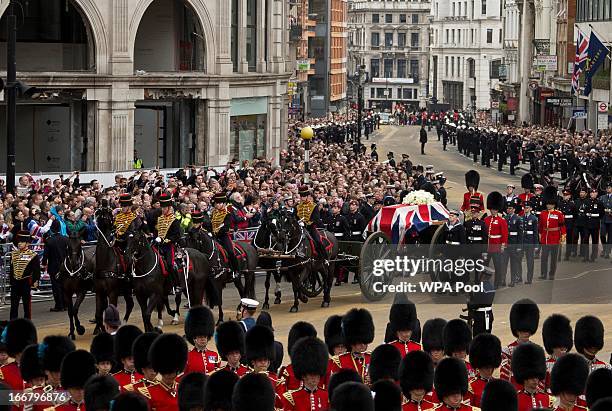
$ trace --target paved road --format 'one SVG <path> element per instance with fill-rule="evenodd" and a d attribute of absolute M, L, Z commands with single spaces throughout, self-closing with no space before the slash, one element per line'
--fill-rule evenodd
<path fill-rule="evenodd" d="M 390 300 L 379 303 L 369 303 L 363 300 L 358 285 L 343 285 L 332 289 L 332 303 L 330 308 L 320 309 L 321 298 L 314 298 L 307 304 L 300 304 L 300 312 L 293 314 L 288 312 L 291 305 L 289 287 L 283 284 L 283 302 L 279 305 L 273 305 L 269 311 L 272 315 L 277 339 L 285 343 L 290 326 L 297 320 L 306 320 L 314 324 L 322 335 L 324 322 L 329 315 L 342 314 L 354 307 L 365 307 L 371 310 L 376 326 L 376 338 L 374 344 L 382 342 L 387 321 Z M 449 152 L 443 152 L 434 132 L 430 134 L 430 141 L 426 148 L 427 156 L 419 156 L 418 127 L 400 127 L 388 126 L 383 128 L 373 141 L 378 142 L 380 159 L 385 158 L 387 151 L 394 151 L 397 158 L 401 158 L 401 153 L 409 153 L 413 163 L 432 164 L 438 170 L 444 170 L 448 180 L 447 187 L 450 207 L 458 206 L 464 191 L 464 173 L 472 167 L 472 162 L 461 156 L 451 147 Z M 578 279 L 560 280 L 554 284 L 562 304 L 540 304 L 542 320 L 554 312 L 563 312 L 574 322 L 583 315 L 596 314 L 600 316 L 608 328 L 612 328 L 612 311 L 609 304 L 578 304 L 572 297 L 575 286 L 583 281 L 593 281 L 588 271 Z M 34 303 L 34 319 L 42 335 L 67 333 L 67 318 L 65 313 L 49 313 L 49 302 Z M 422 323 L 431 318 L 438 317 L 449 319 L 456 318 L 464 305 L 454 304 L 418 304 L 418 313 Z M 518 178 L 477 167 L 481 175 L 481 190 L 487 192 L 497 189 L 503 189 L 509 181 L 520 182 Z M 513 339 L 509 329 L 508 318 L 509 304 L 496 304 L 494 308 L 495 319 L 494 331 L 505 344 Z M 81 312 L 81 317 L 87 328 L 86 336 L 77 337 L 77 345 L 87 348 L 91 340 L 92 325 L 87 324 L 87 320 L 93 317 L 94 299 L 89 297 L 84 303 Z M 238 301 L 237 292 L 231 287 L 226 290 L 225 301 L 226 318 L 232 315 Z M 608 360 L 612 346 L 612 332 L 607 332 L 604 351 L 601 355 L 601 359 Z M 585 272 L 584 267 L 580 264 L 575 263 L 566 267 L 568 277 L 576 276 L 575 272 Z M 523 286 L 518 296 L 523 297 L 545 285 L 537 283 L 530 289 Z M 257 277 L 257 296 L 262 302 L 264 291 L 262 277 Z M 136 308 L 129 322 L 141 325 L 139 312 Z M 178 326 L 165 325 L 164 330 L 182 333 L 182 323 Z M 0 318 L 8 318 L 8 306 L 0 309 Z M 168 325 L 171 319 L 165 314 L 164 321 Z M 501 290 L 498 295 L 502 301 L 505 290 Z M 541 343 L 539 333 L 534 340 Z M 588 266 L 586 271 L 593 270 L 595 266 Z M 610 302 L 608 298 L 601 302 Z M 607 285 L 605 290 L 612 289 Z M 119 310 L 123 310 L 122 302 Z M 567 282 L 568 286 L 560 285 Z"/>

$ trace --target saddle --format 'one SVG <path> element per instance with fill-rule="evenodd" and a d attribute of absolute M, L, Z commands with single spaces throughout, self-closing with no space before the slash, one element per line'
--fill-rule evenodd
<path fill-rule="evenodd" d="M 233 249 L 234 254 L 239 262 L 246 261 L 247 255 L 243 247 L 237 242 L 232 241 Z M 219 243 L 215 241 L 215 245 L 221 257 L 221 261 L 225 264 L 229 264 L 229 258 L 227 252 L 223 246 Z"/>
<path fill-rule="evenodd" d="M 319 233 L 318 232 L 321 243 L 328 254 L 328 256 L 331 252 L 333 247 L 333 243 L 325 236 L 324 236 Z M 308 235 L 308 239 L 310 244 L 311 251 L 314 257 L 319 257 L 319 255 L 316 249 L 316 246 L 314 241 L 310 235 Z"/>
<path fill-rule="evenodd" d="M 120 248 L 115 246 L 114 248 L 113 246 L 113 251 L 115 255 L 117 263 L 118 268 L 120 268 L 120 272 L 125 274 L 128 270 L 127 263 L 125 259 L 125 257 L 120 249 Z"/>

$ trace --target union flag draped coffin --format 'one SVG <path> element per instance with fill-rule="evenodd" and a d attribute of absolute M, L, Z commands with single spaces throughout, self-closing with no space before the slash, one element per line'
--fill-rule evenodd
<path fill-rule="evenodd" d="M 366 229 L 369 232 L 375 232 L 380 231 L 390 236 L 392 243 L 397 244 L 403 243 L 405 234 L 410 230 L 414 230 L 420 232 L 431 225 L 431 222 L 445 220 L 449 218 L 449 212 L 445 206 L 440 203 L 434 203 L 430 204 L 412 205 L 403 204 L 384 207 L 380 210 L 376 216 L 371 220 Z"/>

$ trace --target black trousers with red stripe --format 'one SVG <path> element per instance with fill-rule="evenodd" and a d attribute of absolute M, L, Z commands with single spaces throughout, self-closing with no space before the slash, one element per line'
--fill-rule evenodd
<path fill-rule="evenodd" d="M 25 278 L 27 279 L 17 280 L 11 279 L 10 283 L 11 287 L 11 297 L 10 320 L 14 319 L 19 317 L 19 307 L 20 301 L 23 301 L 24 309 L 24 318 L 31 319 L 31 291 L 30 278 Z"/>

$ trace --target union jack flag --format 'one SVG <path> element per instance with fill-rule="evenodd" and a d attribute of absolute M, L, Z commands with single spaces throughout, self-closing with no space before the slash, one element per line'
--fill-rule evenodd
<path fill-rule="evenodd" d="M 579 29 L 576 44 L 576 51 L 574 67 L 572 78 L 572 89 L 574 93 L 578 93 L 579 89 L 579 79 L 580 75 L 584 70 L 586 66 L 588 59 L 588 53 L 589 37 L 585 36 Z"/>
<path fill-rule="evenodd" d="M 414 205 L 403 204 L 383 207 L 367 226 L 367 231 L 372 232 L 382 231 L 390 237 L 393 244 L 402 244 L 406 233 L 410 230 L 414 230 L 418 233 L 430 226 L 432 222 L 448 220 L 449 212 L 440 202 L 430 204 Z"/>

